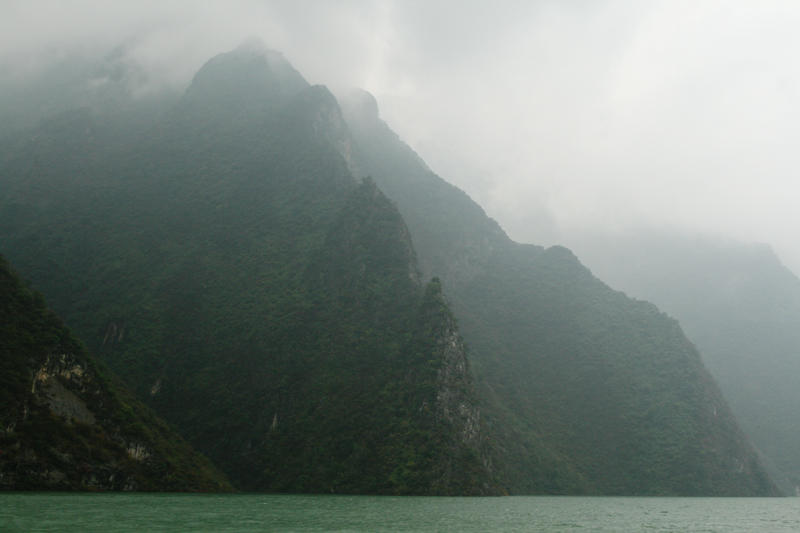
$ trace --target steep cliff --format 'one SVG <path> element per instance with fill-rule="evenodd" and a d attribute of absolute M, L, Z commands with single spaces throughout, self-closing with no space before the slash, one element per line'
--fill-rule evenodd
<path fill-rule="evenodd" d="M 441 455 L 443 460 L 436 465 L 437 483 L 445 487 L 452 485 L 470 488 L 469 494 L 491 494 L 493 488 L 480 478 L 484 471 L 494 474 L 492 460 L 494 449 L 473 387 L 467 350 L 454 317 L 444 297 L 440 280 L 435 278 L 427 285 L 420 312 L 421 344 L 437 357 L 435 384 L 435 401 L 433 411 L 436 420 L 450 430 L 444 435 L 449 453 Z M 471 458 L 470 468 L 465 469 L 456 462 L 463 457 Z"/>
<path fill-rule="evenodd" d="M 292 387 L 278 387 L 269 393 L 277 406 L 270 433 L 252 448 L 264 470 L 250 481 L 254 488 L 281 491 L 461 495 L 494 494 L 498 492 L 492 473 L 482 460 L 484 434 L 466 370 L 466 356 L 455 329 L 440 322 L 451 313 L 441 298 L 438 282 L 432 282 L 423 298 L 410 236 L 397 210 L 370 180 L 366 180 L 351 195 L 306 273 L 307 307 L 297 310 L 296 323 L 304 338 L 294 341 L 290 359 L 279 374 L 295 376 Z"/>
<path fill-rule="evenodd" d="M 159 419 L 132 397 L 121 384 L 98 364 L 46 306 L 41 295 L 29 289 L 14 273 L 4 258 L 0 257 L 0 489 L 12 490 L 215 491 L 231 490 L 231 486 L 209 461 L 195 452 Z"/>

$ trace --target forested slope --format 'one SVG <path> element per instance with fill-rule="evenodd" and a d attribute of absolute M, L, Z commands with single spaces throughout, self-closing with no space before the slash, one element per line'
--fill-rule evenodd
<path fill-rule="evenodd" d="M 207 61 L 183 96 L 160 120 L 133 135 L 106 136 L 108 123 L 103 106 L 68 111 L 46 120 L 0 147 L 0 248 L 40 289 L 69 326 L 151 406 L 245 490 L 403 494 L 493 494 L 505 489 L 512 493 L 593 494 L 764 495 L 776 493 L 695 351 L 676 322 L 648 303 L 631 300 L 597 280 L 566 248 L 515 244 L 467 195 L 438 177 L 379 120 L 373 99 L 363 95 L 347 106 L 347 123 L 335 98 L 322 86 L 309 86 L 281 55 L 253 42 Z"/>
<path fill-rule="evenodd" d="M 410 236 L 400 215 L 369 179 L 359 184 L 331 141 L 344 126 L 336 100 L 324 87 L 310 87 L 280 55 L 251 42 L 207 62 L 182 98 L 148 134 L 109 146 L 94 136 L 103 113 L 89 108 L 69 112 L 39 124 L 4 162 L 0 200 L 0 243 L 94 351 L 147 402 L 229 475 L 237 486 L 250 490 L 406 494 L 491 494 L 497 491 L 466 364 L 456 364 L 442 343 L 456 342 L 458 330 L 438 324 L 447 307 L 443 299 L 426 293 L 417 272 Z"/>
<path fill-rule="evenodd" d="M 800 484 L 800 452 L 796 445 L 800 436 L 800 396 L 796 380 L 800 373 L 800 280 L 782 264 L 774 252 L 766 245 L 747 244 L 676 233 L 650 231 L 635 235 L 613 238 L 598 236 L 590 243 L 582 243 L 582 253 L 594 272 L 608 280 L 610 284 L 634 296 L 651 300 L 680 320 L 688 336 L 702 352 L 704 362 L 718 382 L 742 428 L 765 459 L 772 475 L 787 493 L 796 495 Z"/>
<path fill-rule="evenodd" d="M 515 491 L 620 494 L 740 495 L 773 494 L 776 490 L 730 412 L 716 384 L 705 369 L 696 348 L 685 338 L 678 323 L 649 303 L 633 300 L 611 289 L 595 277 L 565 247 L 548 248 L 514 243 L 467 195 L 438 177 L 379 118 L 374 98 L 362 92 L 343 98 L 345 115 L 356 142 L 356 163 L 396 202 L 409 227 L 425 274 L 441 277 L 470 350 L 478 378 L 478 390 L 499 430 L 495 435 L 506 454 L 508 483 Z"/>
<path fill-rule="evenodd" d="M 30 289 L 0 255 L 0 490 L 229 491 L 233 489 L 223 475 L 135 398 L 119 380 L 93 359 L 83 346 L 47 307 L 41 294 Z"/>

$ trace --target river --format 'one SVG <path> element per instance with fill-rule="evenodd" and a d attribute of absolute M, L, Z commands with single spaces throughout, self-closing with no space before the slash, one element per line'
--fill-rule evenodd
<path fill-rule="evenodd" d="M 527 497 L 468 498 L 283 495 L 243 494 L 226 495 L 206 494 L 13 493 L 0 493 L 0 531 L 108 533 L 127 532 L 362 532 L 548 532 L 759 532 L 800 532 L 800 498 Z"/>

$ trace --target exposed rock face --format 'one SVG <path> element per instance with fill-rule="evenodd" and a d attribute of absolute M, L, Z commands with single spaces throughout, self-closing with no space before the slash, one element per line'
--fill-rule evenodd
<path fill-rule="evenodd" d="M 0 489 L 83 489 L 113 491 L 134 491 L 141 488 L 142 482 L 131 463 L 146 464 L 153 454 L 149 447 L 130 436 L 121 426 L 119 417 L 114 415 L 114 407 L 104 380 L 81 355 L 65 350 L 47 355 L 41 364 L 33 366 L 30 376 L 29 394 L 14 402 L 5 403 L 1 413 L 4 427 L 0 431 Z M 45 447 L 39 441 L 41 436 L 49 444 Z M 48 432 L 47 436 L 33 433 Z M 5 443 L 13 443 L 4 450 Z"/>
<path fill-rule="evenodd" d="M 319 95 L 319 100 L 308 108 L 311 112 L 311 123 L 315 137 L 331 144 L 346 162 L 351 173 L 357 178 L 363 177 L 361 170 L 357 167 L 353 139 L 345 122 L 339 105 L 335 98 L 325 86 L 314 86 L 308 90 Z"/>
<path fill-rule="evenodd" d="M 0 490 L 77 490 L 131 491 L 138 490 L 231 490 L 225 479 L 133 398 L 100 367 L 47 308 L 41 295 L 29 290 L 10 269 L 5 260 L 0 256 L 0 404 Z"/>
<path fill-rule="evenodd" d="M 460 436 L 463 443 L 476 451 L 480 451 L 482 434 L 480 424 L 480 409 L 472 396 L 472 387 L 466 348 L 452 317 L 446 317 L 446 327 L 439 341 L 440 349 L 442 353 L 442 365 L 437 374 L 437 412 L 452 425 Z"/>
<path fill-rule="evenodd" d="M 87 370 L 81 365 L 76 363 L 72 355 L 62 354 L 58 356 L 49 356 L 45 364 L 35 375 L 31 389 L 35 400 L 39 403 L 47 405 L 54 414 L 67 420 L 71 420 L 88 425 L 94 425 L 96 421 L 94 414 L 88 409 L 85 402 L 79 398 L 73 390 L 78 389 L 79 393 L 86 390 L 88 380 L 83 380 Z"/>
<path fill-rule="evenodd" d="M 484 480 L 493 480 L 494 473 L 492 468 L 490 439 L 482 421 L 481 411 L 474 392 L 466 347 L 459 333 L 456 321 L 443 295 L 441 284 L 437 277 L 427 285 L 422 307 L 423 327 L 426 335 L 434 342 L 431 351 L 437 362 L 435 382 L 435 416 L 440 424 L 445 427 L 448 436 L 450 453 L 445 462 L 439 465 L 438 479 L 443 486 L 472 486 L 471 491 L 463 493 L 488 495 L 497 493 L 497 486 Z M 472 456 L 471 461 L 463 461 L 464 456 Z"/>
<path fill-rule="evenodd" d="M 5 428 L 0 434 L 3 443 L 13 442 L 7 449 L 0 448 L 0 487 L 10 489 L 28 488 L 109 490 L 116 491 L 134 491 L 140 486 L 130 471 L 117 463 L 126 457 L 121 453 L 109 461 L 98 460 L 97 454 L 81 452 L 74 434 L 87 434 L 89 438 L 81 441 L 90 447 L 98 445 L 93 441 L 101 435 L 109 435 L 111 442 L 99 448 L 136 449 L 120 433 L 119 427 L 112 427 L 110 436 L 104 427 L 115 422 L 103 410 L 104 391 L 96 373 L 89 365 L 73 352 L 64 349 L 49 353 L 41 362 L 28 359 L 31 368 L 25 386 L 28 393 L 12 402 L 6 402 L 2 414 Z M 128 451 L 128 458 L 141 461 L 147 456 L 139 450 L 136 457 Z M 43 440 L 48 444 L 43 447 L 39 440 Z M 56 427 L 46 427 L 48 421 Z"/>

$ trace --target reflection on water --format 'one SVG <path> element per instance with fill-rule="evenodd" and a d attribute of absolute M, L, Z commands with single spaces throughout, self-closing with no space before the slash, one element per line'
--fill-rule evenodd
<path fill-rule="evenodd" d="M 800 532 L 800 498 L 635 498 L 613 497 L 514 497 L 492 498 L 359 497 L 346 496 L 141 494 L 53 493 L 0 493 L 0 531 L 113 533 L 138 531 L 159 532 L 565 532 L 761 532 Z"/>

